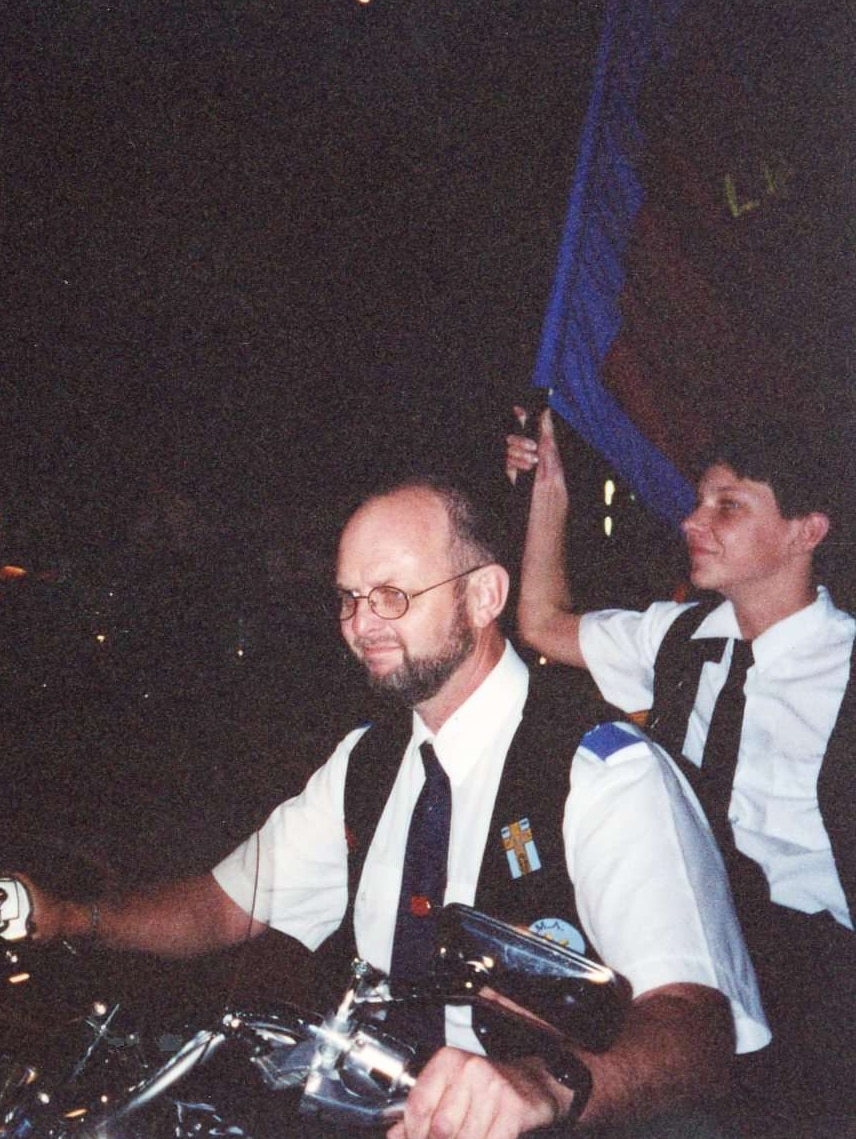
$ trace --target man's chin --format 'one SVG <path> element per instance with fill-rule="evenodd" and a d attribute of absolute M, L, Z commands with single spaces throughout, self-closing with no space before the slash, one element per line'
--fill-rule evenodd
<path fill-rule="evenodd" d="M 366 669 L 366 679 L 370 687 L 378 692 L 395 694 L 398 690 L 399 686 L 395 670 L 390 670 L 378 671 Z"/>
<path fill-rule="evenodd" d="M 712 569 L 703 565 L 692 566 L 689 576 L 691 584 L 697 589 L 702 590 L 708 590 L 716 588 L 715 580 L 716 576 Z"/>
<path fill-rule="evenodd" d="M 381 678 L 394 672 L 401 666 L 402 662 L 401 650 L 395 645 L 388 648 L 377 648 L 369 650 L 365 650 L 359 654 L 360 663 L 371 678 Z"/>
<path fill-rule="evenodd" d="M 399 660 L 382 662 L 378 661 L 370 662 L 364 661 L 363 664 L 369 681 L 372 686 L 380 690 L 395 691 L 409 678 L 409 669 Z"/>
<path fill-rule="evenodd" d="M 449 669 L 420 670 L 403 665 L 380 673 L 368 671 L 368 682 L 372 689 L 412 708 L 416 707 L 435 696 L 448 679 Z"/>
<path fill-rule="evenodd" d="M 379 673 L 367 671 L 366 676 L 368 687 L 380 697 L 398 706 L 413 707 L 411 687 L 395 669 Z"/>

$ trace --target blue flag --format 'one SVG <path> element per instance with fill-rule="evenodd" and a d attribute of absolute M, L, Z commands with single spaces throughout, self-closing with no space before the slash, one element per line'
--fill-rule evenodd
<path fill-rule="evenodd" d="M 694 507 L 694 489 L 669 460 L 644 435 L 602 383 L 602 364 L 620 328 L 619 298 L 625 279 L 624 260 L 629 237 L 644 196 L 638 163 L 644 144 L 638 113 L 640 91 L 650 69 L 662 61 L 666 35 L 684 0 L 610 0 L 605 19 L 556 275 L 532 383 L 550 391 L 549 404 L 625 479 L 652 510 L 675 525 Z"/>

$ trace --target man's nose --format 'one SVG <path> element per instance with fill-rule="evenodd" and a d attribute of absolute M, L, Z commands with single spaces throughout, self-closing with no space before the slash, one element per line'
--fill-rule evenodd
<path fill-rule="evenodd" d="M 349 619 L 353 633 L 357 636 L 361 636 L 366 632 L 377 628 L 384 620 L 376 614 L 370 605 L 367 597 L 361 596 L 354 599 L 355 603 L 355 610 L 351 618 Z"/>
<path fill-rule="evenodd" d="M 699 506 L 682 521 L 681 526 L 682 531 L 685 535 L 691 532 L 698 532 L 706 524 L 702 506 Z"/>

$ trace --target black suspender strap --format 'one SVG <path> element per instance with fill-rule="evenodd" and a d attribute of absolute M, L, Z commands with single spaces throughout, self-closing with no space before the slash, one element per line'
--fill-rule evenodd
<path fill-rule="evenodd" d="M 403 710 L 399 716 L 392 715 L 371 725 L 355 746 L 349 757 L 344 794 L 344 816 L 348 854 L 348 909 L 342 923 L 353 931 L 353 912 L 357 890 L 367 854 L 405 753 L 412 729 L 412 713 Z"/>
<path fill-rule="evenodd" d="M 818 781 L 818 801 L 825 828 L 830 838 L 834 858 L 852 921 L 856 924 L 856 826 L 853 821 L 856 808 L 856 685 L 854 681 L 854 661 L 856 657 L 856 642 L 854 642 L 847 684 L 834 728 L 829 740 Z"/>

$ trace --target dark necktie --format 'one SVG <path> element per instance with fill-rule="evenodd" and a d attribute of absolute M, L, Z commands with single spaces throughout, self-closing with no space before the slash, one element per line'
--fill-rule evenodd
<path fill-rule="evenodd" d="M 723 854 L 733 846 L 733 836 L 729 822 L 728 814 L 737 761 L 745 709 L 744 688 L 748 670 L 753 663 L 752 642 L 735 640 L 728 675 L 716 702 L 704 747 L 700 776 L 696 789 Z"/>
<path fill-rule="evenodd" d="M 703 752 L 702 764 L 695 787 L 724 860 L 738 914 L 751 952 L 767 938 L 766 925 L 770 899 L 769 887 L 762 867 L 738 849 L 729 817 L 729 812 L 745 709 L 744 687 L 747 673 L 753 662 L 751 642 L 736 640 L 734 645 L 729 673 L 716 702 Z"/>
<path fill-rule="evenodd" d="M 437 920 L 445 895 L 451 814 L 451 790 L 448 777 L 439 762 L 431 744 L 425 741 L 419 748 L 425 772 L 425 782 L 415 805 L 409 827 L 392 954 L 391 975 L 392 980 L 416 982 L 428 977 L 433 957 Z"/>

